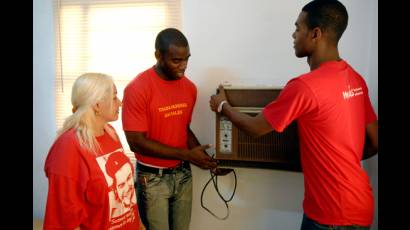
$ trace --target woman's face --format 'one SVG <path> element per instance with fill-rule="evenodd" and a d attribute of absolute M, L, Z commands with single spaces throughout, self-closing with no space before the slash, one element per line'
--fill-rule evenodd
<path fill-rule="evenodd" d="M 114 121 L 118 119 L 119 111 L 120 107 L 122 104 L 121 100 L 117 97 L 117 90 L 115 84 L 113 84 L 113 96 L 105 99 L 104 100 L 101 104 L 100 116 L 105 120 L 108 122 Z"/>

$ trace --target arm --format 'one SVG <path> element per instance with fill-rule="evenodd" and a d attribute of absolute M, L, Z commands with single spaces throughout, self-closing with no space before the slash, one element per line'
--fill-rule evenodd
<path fill-rule="evenodd" d="M 88 195 L 92 195 L 95 204 L 103 204 L 106 193 L 97 193 L 89 188 L 97 187 L 89 184 L 90 180 L 89 173 L 89 164 L 82 156 L 82 151 L 74 132 L 70 134 L 63 135 L 57 138 L 50 149 L 45 162 L 44 169 L 45 174 L 48 180 L 48 189 L 43 229 L 47 230 L 50 229 L 74 229 L 80 226 L 84 220 L 89 215 L 95 215 L 95 213 L 89 213 L 88 215 L 86 210 L 87 206 Z"/>
<path fill-rule="evenodd" d="M 207 145 L 206 144 L 207 148 L 197 148 L 201 145 L 193 132 L 188 125 L 188 127 L 187 127 L 188 131 L 188 137 L 187 144 L 189 149 L 193 152 L 193 156 L 195 156 L 195 159 L 191 160 L 191 162 L 202 168 L 206 169 L 209 168 L 216 168 L 217 166 L 217 161 L 209 156 L 204 150 L 208 148 L 212 146 L 211 145 Z M 201 166 L 200 162 L 208 162 L 209 167 L 205 168 Z"/>
<path fill-rule="evenodd" d="M 366 126 L 366 138 L 365 143 L 362 160 L 365 160 L 377 154 L 378 152 L 378 122 L 377 120 L 371 123 Z"/>
<path fill-rule="evenodd" d="M 195 135 L 191 129 L 189 125 L 188 124 L 187 131 L 188 131 L 187 144 L 188 148 L 191 149 L 195 147 L 200 145 L 199 141 L 198 140 Z"/>
<path fill-rule="evenodd" d="M 160 143 L 147 138 L 146 137 L 146 132 L 125 131 L 125 135 L 128 143 L 130 147 L 131 151 L 140 153 L 144 155 L 148 155 L 154 157 L 164 158 L 171 159 L 178 159 L 185 160 L 187 152 L 184 149 L 174 148 Z"/>
<path fill-rule="evenodd" d="M 63 176 L 51 173 L 47 173 L 48 181 L 48 192 L 45 217 L 44 222 L 44 229 L 53 229 L 57 228 L 66 229 L 79 229 L 80 224 L 87 215 L 83 205 L 84 203 L 84 192 L 81 188 L 76 180 Z"/>
<path fill-rule="evenodd" d="M 259 113 L 257 116 L 253 117 L 251 116 L 237 111 L 227 103 L 226 102 L 223 106 L 221 113 L 222 114 L 226 116 L 240 129 L 250 135 L 254 137 L 258 137 L 270 132 L 274 130 L 273 129 L 270 125 L 265 119 L 262 113 Z"/>
<path fill-rule="evenodd" d="M 254 117 L 248 115 L 237 111 L 227 103 L 224 103 L 222 109 L 221 114 L 225 115 L 230 120 L 240 129 L 245 132 L 249 135 L 256 137 L 261 136 L 269 132 L 273 131 L 273 129 L 270 125 L 265 119 L 262 113 L 261 113 Z M 223 86 L 220 85 L 218 94 L 211 96 L 210 102 L 210 106 L 212 111 L 217 112 L 218 107 L 222 101 L 227 100 Z"/>
<path fill-rule="evenodd" d="M 178 159 L 188 161 L 195 164 L 204 169 L 213 168 L 217 166 L 213 159 L 208 156 L 209 155 L 204 156 L 203 151 L 211 146 L 207 145 L 199 145 L 194 148 L 190 149 L 183 149 L 171 147 L 152 140 L 146 138 L 146 132 L 137 132 L 125 131 L 126 138 L 131 150 L 134 152 L 138 152 L 144 155 L 147 155 L 155 157 L 171 159 Z M 188 132 L 188 142 L 192 138 Z"/>

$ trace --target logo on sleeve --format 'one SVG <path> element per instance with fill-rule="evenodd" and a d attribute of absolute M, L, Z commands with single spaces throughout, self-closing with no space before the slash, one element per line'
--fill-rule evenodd
<path fill-rule="evenodd" d="M 356 96 L 362 95 L 363 93 L 362 87 L 354 88 L 351 89 L 349 84 L 348 89 L 348 90 L 342 92 L 343 98 L 346 100 Z"/>

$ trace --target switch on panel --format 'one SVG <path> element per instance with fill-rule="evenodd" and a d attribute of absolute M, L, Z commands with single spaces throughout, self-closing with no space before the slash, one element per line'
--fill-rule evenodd
<path fill-rule="evenodd" d="M 232 122 L 230 121 L 225 117 L 221 117 L 220 122 L 220 128 L 219 132 L 220 142 L 220 152 L 227 153 L 232 153 Z"/>

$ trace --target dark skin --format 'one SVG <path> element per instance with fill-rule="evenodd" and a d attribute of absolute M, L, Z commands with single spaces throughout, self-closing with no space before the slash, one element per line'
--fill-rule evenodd
<path fill-rule="evenodd" d="M 330 31 L 323 31 L 318 27 L 311 29 L 309 29 L 306 23 L 305 24 L 307 13 L 302 10 L 295 24 L 296 28 L 295 32 L 292 35 L 294 42 L 295 55 L 298 57 L 306 57 L 311 70 L 315 70 L 317 68 L 323 63 L 329 61 L 338 61 L 342 59 L 340 58 L 334 33 Z M 254 117 L 248 115 L 237 111 L 227 103 L 225 103 L 222 108 L 221 112 L 226 116 L 240 129 L 252 136 L 257 137 L 273 131 L 273 129 L 261 113 Z M 376 120 L 366 126 L 366 139 L 363 156 L 362 160 L 370 158 L 378 153 L 378 121 Z M 213 95 L 209 101 L 211 110 L 216 112 L 219 104 L 224 100 L 227 100 L 223 86 L 219 86 L 219 92 L 217 95 Z"/>
<path fill-rule="evenodd" d="M 376 121 L 371 123 L 366 126 L 366 138 L 363 155 L 362 160 L 366 160 L 366 159 L 370 158 L 378 153 L 378 121 L 376 120 Z"/>
<path fill-rule="evenodd" d="M 211 147 L 211 145 L 201 145 L 188 124 L 187 129 L 187 143 L 188 149 L 175 148 L 147 138 L 147 133 L 145 132 L 125 131 L 128 144 L 133 152 L 138 152 L 144 155 L 148 155 L 154 157 L 170 159 L 178 159 L 191 162 L 192 163 L 203 169 L 211 169 L 217 166 L 216 160 L 210 157 L 205 151 L 207 149 Z M 168 52 L 162 53 L 156 50 L 155 55 L 157 62 L 154 68 L 157 74 L 163 79 L 169 81 L 177 80 L 183 77 L 185 72 L 190 54 L 189 47 L 182 47 L 171 44 L 169 47 Z"/>
<path fill-rule="evenodd" d="M 155 51 L 155 55 L 157 62 L 155 66 L 155 70 L 159 76 L 163 79 L 168 81 L 177 80 L 183 77 L 188 63 L 189 57 L 191 56 L 190 52 L 189 47 L 184 47 L 178 46 L 171 44 L 169 47 L 168 52 L 162 53 L 158 50 Z"/>

